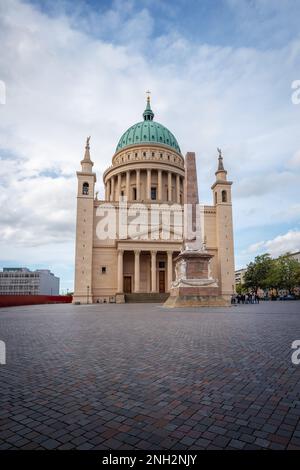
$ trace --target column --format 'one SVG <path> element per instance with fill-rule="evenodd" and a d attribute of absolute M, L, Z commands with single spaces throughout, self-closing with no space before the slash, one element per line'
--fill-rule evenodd
<path fill-rule="evenodd" d="M 127 200 L 129 200 L 130 196 L 130 171 L 127 171 L 126 174 L 126 192 Z"/>
<path fill-rule="evenodd" d="M 140 201 L 141 197 L 140 196 L 140 169 L 137 169 L 136 172 L 136 197 L 137 201 Z"/>
<path fill-rule="evenodd" d="M 171 202 L 172 200 L 172 173 L 170 172 L 168 172 L 168 202 Z"/>
<path fill-rule="evenodd" d="M 151 200 L 151 169 L 147 169 L 147 198 L 145 199 Z"/>
<path fill-rule="evenodd" d="M 121 173 L 118 174 L 117 183 L 117 200 L 118 202 L 121 195 Z"/>
<path fill-rule="evenodd" d="M 158 170 L 158 201 L 161 201 L 162 199 L 162 170 Z"/>
<path fill-rule="evenodd" d="M 151 251 L 151 292 L 156 292 L 156 251 Z"/>
<path fill-rule="evenodd" d="M 123 293 L 123 250 L 118 250 L 118 274 L 117 272 L 118 280 L 118 293 Z"/>
<path fill-rule="evenodd" d="M 169 292 L 170 291 L 171 285 L 173 278 L 173 253 L 172 251 L 168 251 L 167 254 L 167 276 L 168 284 L 167 288 Z"/>
<path fill-rule="evenodd" d="M 107 180 L 105 186 L 105 201 L 109 200 L 109 180 Z"/>
<path fill-rule="evenodd" d="M 180 175 L 178 174 L 176 174 L 176 197 L 177 203 L 180 203 Z"/>
<path fill-rule="evenodd" d="M 111 179 L 111 189 L 110 200 L 113 201 L 115 200 L 115 176 L 112 176 Z"/>
<path fill-rule="evenodd" d="M 139 292 L 140 288 L 140 250 L 135 250 L 134 253 L 135 256 L 134 261 L 134 279 L 135 283 L 134 288 L 134 292 Z"/>

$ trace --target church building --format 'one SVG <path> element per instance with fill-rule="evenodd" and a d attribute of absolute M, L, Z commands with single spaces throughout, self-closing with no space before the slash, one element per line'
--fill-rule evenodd
<path fill-rule="evenodd" d="M 95 191 L 96 175 L 90 153 L 90 138 L 87 139 L 84 157 L 81 163 L 81 170 L 77 172 L 78 185 L 77 196 L 75 283 L 73 303 L 112 303 L 154 301 L 164 301 L 168 296 L 175 277 L 174 268 L 174 261 L 182 249 L 184 233 L 182 225 L 184 210 L 184 185 L 192 185 L 194 181 L 185 181 L 185 160 L 175 136 L 164 126 L 156 121 L 148 98 L 142 121 L 133 125 L 121 136 L 112 159 L 112 165 L 104 172 L 103 179 L 105 194 L 104 200 L 99 200 Z M 227 180 L 227 172 L 224 168 L 222 155 L 219 149 L 218 166 L 212 186 L 212 204 L 203 206 L 202 211 L 202 233 L 206 249 L 212 256 L 209 268 L 212 277 L 217 280 L 220 295 L 229 300 L 234 291 L 234 259 L 231 190 L 232 182 Z M 108 225 L 116 229 L 109 232 Z"/>

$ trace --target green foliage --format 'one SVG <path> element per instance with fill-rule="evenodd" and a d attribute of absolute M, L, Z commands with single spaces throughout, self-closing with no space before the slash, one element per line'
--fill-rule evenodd
<path fill-rule="evenodd" d="M 300 285 L 300 263 L 296 260 L 290 257 L 288 252 L 287 254 L 281 256 L 277 259 L 272 259 L 269 254 L 258 255 L 253 262 L 249 263 L 245 276 L 245 286 L 257 292 L 258 288 L 265 289 L 283 289 L 287 290 L 291 293 L 295 287 Z"/>
<path fill-rule="evenodd" d="M 244 283 L 245 281 L 245 287 L 257 292 L 258 288 L 264 289 L 268 287 L 267 284 L 267 280 L 271 270 L 273 261 L 269 254 L 264 254 L 256 256 L 254 262 L 248 263 L 247 270 L 245 274 Z"/>
<path fill-rule="evenodd" d="M 292 293 L 293 289 L 298 285 L 300 276 L 300 264 L 294 259 L 290 257 L 286 254 L 279 257 L 275 262 L 277 266 L 278 277 L 279 285 L 281 289 L 285 289 Z"/>
<path fill-rule="evenodd" d="M 245 293 L 247 289 L 246 289 L 244 284 L 240 283 L 236 285 L 236 290 L 237 294 L 241 294 Z"/>

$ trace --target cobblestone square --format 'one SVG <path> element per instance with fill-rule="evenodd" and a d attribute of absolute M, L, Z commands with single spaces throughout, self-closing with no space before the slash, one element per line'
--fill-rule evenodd
<path fill-rule="evenodd" d="M 300 338 L 300 302 L 267 302 L 256 305 L 242 305 L 229 308 L 168 310 L 157 304 L 93 305 L 88 306 L 50 305 L 0 309 L 0 340 L 5 341 L 7 350 L 6 365 L 0 365 L 0 449 L 200 449 L 300 449 L 300 366 L 291 364 L 292 342 Z"/>

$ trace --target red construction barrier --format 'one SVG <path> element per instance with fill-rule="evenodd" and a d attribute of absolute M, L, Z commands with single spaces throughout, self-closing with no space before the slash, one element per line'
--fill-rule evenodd
<path fill-rule="evenodd" d="M 0 295 L 0 307 L 16 306 L 29 305 L 45 304 L 68 303 L 72 303 L 72 296 L 68 295 L 69 296 L 63 295 L 59 296 L 37 295 Z"/>

